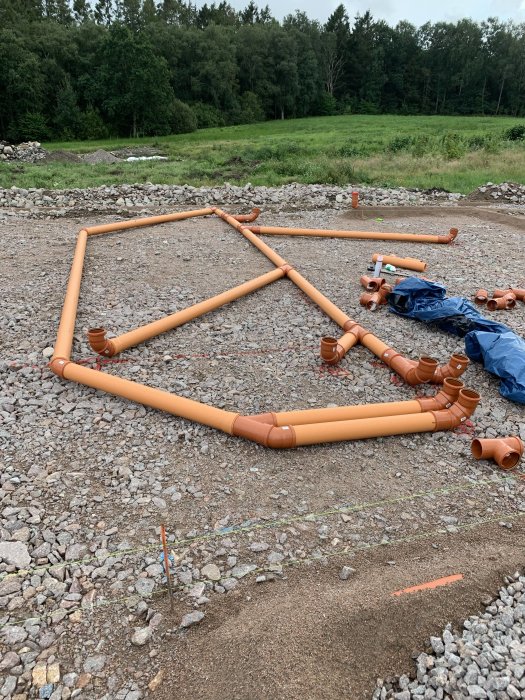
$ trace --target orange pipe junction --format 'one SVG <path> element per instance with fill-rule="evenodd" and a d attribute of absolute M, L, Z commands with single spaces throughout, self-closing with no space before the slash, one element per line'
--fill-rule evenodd
<path fill-rule="evenodd" d="M 424 357 L 417 362 L 406 359 L 350 318 L 269 246 L 259 239 L 246 223 L 251 223 L 260 213 L 256 208 L 248 215 L 233 216 L 215 207 L 192 211 L 83 228 L 78 237 L 52 360 L 49 366 L 59 376 L 220 430 L 231 435 L 237 435 L 269 447 L 286 448 L 320 443 L 409 433 L 452 429 L 467 419 L 474 411 L 480 399 L 477 393 L 464 387 L 456 377 L 461 373 L 454 364 L 450 364 L 450 372 L 438 367 L 436 359 Z M 328 362 L 339 361 L 351 347 L 359 342 L 383 360 L 411 384 L 427 381 L 443 383 L 443 388 L 435 396 L 408 401 L 267 414 L 247 416 L 206 405 L 190 399 L 86 367 L 70 360 L 87 241 L 90 236 L 213 214 L 219 216 L 245 237 L 275 265 L 276 269 L 213 297 L 115 338 L 107 339 L 104 328 L 90 329 L 88 336 L 92 349 L 103 355 L 110 356 L 216 309 L 286 276 L 343 329 L 344 335 L 339 340 L 324 338 L 323 358 Z"/>

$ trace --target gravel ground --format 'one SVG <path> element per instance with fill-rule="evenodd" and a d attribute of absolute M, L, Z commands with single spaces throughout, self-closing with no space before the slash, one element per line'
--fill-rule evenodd
<path fill-rule="evenodd" d="M 11 216 L 0 224 L 3 358 L 0 362 L 1 536 L 0 552 L 1 698 L 135 700 L 146 697 L 173 697 L 164 680 L 182 648 L 190 644 L 195 627 L 205 629 L 209 612 L 221 599 L 250 600 L 253 591 L 283 578 L 273 589 L 291 585 L 285 574 L 292 565 L 312 576 L 323 561 L 336 561 L 335 578 L 343 565 L 357 570 L 361 551 L 412 541 L 439 548 L 439 537 L 461 543 L 465 530 L 487 520 L 503 533 L 517 527 L 525 508 L 523 481 L 503 478 L 489 462 L 474 462 L 469 451 L 471 436 L 524 435 L 523 409 L 500 398 L 495 379 L 476 366 L 469 367 L 463 379 L 484 397 L 472 423 L 456 432 L 404 436 L 276 452 L 60 379 L 45 368 L 53 344 L 76 235 L 79 227 L 113 220 L 105 216 L 40 221 L 36 212 L 31 222 Z M 354 348 L 335 371 L 319 365 L 319 337 L 336 333 L 337 328 L 286 279 L 225 308 L 129 351 L 102 369 L 225 408 L 247 412 L 407 399 L 428 389 L 406 387 L 363 348 Z M 97 238 L 89 242 L 74 345 L 74 359 L 96 364 L 86 342 L 86 328 L 102 325 L 116 335 L 272 269 L 267 260 L 224 223 L 211 217 Z M 455 224 L 461 231 L 456 245 L 444 247 L 359 241 L 271 238 L 271 245 L 350 315 L 409 357 L 431 354 L 442 361 L 463 348 L 461 341 L 382 310 L 372 314 L 358 307 L 359 278 L 374 251 L 426 259 L 429 277 L 445 283 L 450 293 L 468 296 L 480 287 L 524 286 L 521 233 L 490 223 L 470 220 L 459 213 L 453 221 L 408 219 L 352 224 L 363 229 L 442 233 Z M 328 228 L 346 225 L 339 206 L 298 212 L 275 201 L 259 223 Z M 173 552 L 177 594 L 174 614 L 169 613 L 159 559 L 158 526 L 165 522 Z M 226 697 L 210 691 L 208 671 L 178 678 L 188 696 Z M 497 316 L 521 334 L 525 329 L 523 304 Z M 298 697 L 291 679 L 273 697 Z M 260 698 L 256 684 L 229 697 Z M 237 630 L 240 639 L 249 639 L 250 620 L 245 617 Z M 313 605 L 323 592 L 312 583 L 309 604 Z M 250 199 L 249 191 L 233 209 L 242 210 Z M 319 688 L 317 698 L 342 697 Z M 513 569 L 520 565 L 522 551 L 517 545 Z M 355 573 L 340 571 L 351 587 Z M 368 698 L 375 680 L 368 678 Z"/>

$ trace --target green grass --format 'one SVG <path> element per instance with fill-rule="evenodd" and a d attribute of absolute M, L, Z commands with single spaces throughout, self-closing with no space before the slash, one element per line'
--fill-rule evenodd
<path fill-rule="evenodd" d="M 291 120 L 201 130 L 194 133 L 160 138 L 110 139 L 93 142 L 45 143 L 47 149 L 85 153 L 99 149 L 114 150 L 127 146 L 155 146 L 169 157 L 170 161 L 125 163 L 98 165 L 62 163 L 34 164 L 0 163 L 0 187 L 35 187 L 55 189 L 141 182 L 164 184 L 218 185 L 224 183 L 274 186 L 292 182 L 346 185 L 350 183 L 428 188 L 436 187 L 465 193 L 488 181 L 499 182 L 507 180 L 525 183 L 525 141 L 509 141 L 504 138 L 505 130 L 525 122 L 518 119 L 495 117 L 390 116 L 349 115 Z"/>

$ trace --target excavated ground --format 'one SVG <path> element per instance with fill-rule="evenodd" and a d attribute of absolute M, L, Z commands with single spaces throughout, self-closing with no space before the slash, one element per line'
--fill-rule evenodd
<path fill-rule="evenodd" d="M 32 698 L 41 693 L 34 669 L 60 663 L 60 679 L 52 684 L 53 699 L 137 700 L 142 697 L 260 700 L 264 698 L 370 698 L 377 677 L 413 670 L 411 654 L 449 621 L 455 624 L 480 608 L 483 595 L 494 594 L 504 575 L 522 567 L 525 493 L 521 478 L 507 479 L 488 462 L 475 462 L 469 448 L 472 436 L 525 435 L 522 408 L 499 397 L 497 380 L 478 366 L 469 367 L 463 380 L 484 397 L 472 423 L 455 432 L 403 436 L 285 451 L 272 451 L 56 378 L 44 366 L 54 340 L 76 235 L 79 227 L 113 220 L 95 216 L 90 220 L 11 221 L 0 225 L 3 360 L 0 364 L 1 541 L 20 544 L 32 558 L 29 573 L 0 580 L 0 652 L 15 652 L 14 665 L 4 667 L 3 697 Z M 406 387 L 363 348 L 353 348 L 337 370 L 319 364 L 319 337 L 338 333 L 336 327 L 288 281 L 282 281 L 128 352 L 102 370 L 243 413 L 408 399 L 428 389 Z M 461 229 L 456 245 L 443 246 L 322 239 L 264 237 L 266 241 L 353 318 L 410 358 L 429 353 L 443 362 L 463 347 L 462 340 L 390 314 L 384 307 L 374 314 L 359 308 L 359 279 L 374 251 L 426 259 L 429 277 L 445 284 L 450 295 L 469 296 L 480 287 L 525 286 L 522 233 L 511 225 L 474 218 L 459 209 L 430 216 L 351 221 L 354 228 L 445 234 L 452 225 Z M 195 220 L 100 237 L 89 241 L 73 357 L 95 364 L 84 338 L 87 328 L 103 325 L 116 335 L 273 269 L 269 261 L 218 219 Z M 258 223 L 307 227 L 346 228 L 350 218 L 335 210 L 289 212 L 273 209 L 262 214 Z M 174 612 L 170 612 L 159 564 L 158 525 L 164 521 L 172 543 L 177 592 Z M 394 590 L 455 573 L 464 574 L 463 582 L 432 591 L 392 598 Z M 524 334 L 525 304 L 493 316 Z M 200 624 L 181 630 L 181 616 L 198 609 L 205 614 Z M 222 582 L 213 588 L 205 564 L 218 566 Z M 130 642 L 135 629 L 145 630 L 143 645 Z M 345 581 L 338 577 L 343 565 L 355 569 Z M 14 565 L 0 564 L 0 575 L 16 573 Z M 172 542 L 175 538 L 191 539 L 183 547 Z M 160 680 L 157 690 L 147 689 L 153 678 Z"/>

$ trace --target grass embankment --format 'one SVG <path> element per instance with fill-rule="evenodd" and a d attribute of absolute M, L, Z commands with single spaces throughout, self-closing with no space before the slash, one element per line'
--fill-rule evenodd
<path fill-rule="evenodd" d="M 514 181 L 525 183 L 525 139 L 510 141 L 505 135 L 511 128 L 524 124 L 523 120 L 492 117 L 394 116 L 349 115 L 280 121 L 203 130 L 194 133 L 160 138 L 126 139 L 111 139 L 95 142 L 44 143 L 47 149 L 84 153 L 100 149 L 112 151 L 125 147 L 155 146 L 171 160 L 97 165 L 66 163 L 21 164 L 17 163 L 0 164 L 0 186 L 39 187 L 55 189 L 141 182 L 164 184 L 218 185 L 224 183 L 275 186 L 291 182 L 339 184 L 357 183 L 396 187 L 440 188 L 466 193 L 486 182 Z"/>

